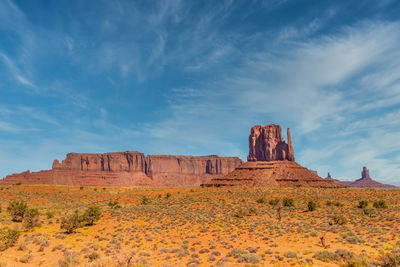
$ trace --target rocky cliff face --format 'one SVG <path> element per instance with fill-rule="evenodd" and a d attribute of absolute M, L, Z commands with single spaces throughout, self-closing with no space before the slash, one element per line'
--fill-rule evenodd
<path fill-rule="evenodd" d="M 142 153 L 134 151 L 128 151 L 124 152 L 119 152 L 100 154 L 91 154 L 69 153 L 61 163 L 57 160 L 54 160 L 52 170 L 32 173 L 28 171 L 23 173 L 10 175 L 0 182 L 11 184 L 19 182 L 27 184 L 55 184 L 78 185 L 94 185 L 98 186 L 107 185 L 126 185 L 167 186 L 171 187 L 188 186 L 197 186 L 210 180 L 213 178 L 225 175 L 232 171 L 243 162 L 238 157 L 220 157 L 216 155 L 206 156 L 182 156 L 160 155 L 148 155 L 147 157 Z"/>
<path fill-rule="evenodd" d="M 314 187 L 337 188 L 342 186 L 334 181 L 323 179 L 316 172 L 303 167 L 295 162 L 293 149 L 291 139 L 290 130 L 287 128 L 287 133 L 288 143 L 286 143 L 281 134 L 281 127 L 278 125 L 271 124 L 266 126 L 255 126 L 251 128 L 251 133 L 249 137 L 249 149 L 248 162 L 239 166 L 232 172 L 222 177 L 214 177 L 211 182 L 202 184 L 202 186 L 207 187 L 234 186 L 275 186 Z"/>
<path fill-rule="evenodd" d="M 265 126 L 255 126 L 251 128 L 251 133 L 249 137 L 249 150 L 248 161 L 273 161 L 282 160 L 295 161 L 294 154 L 292 145 L 290 131 L 288 127 L 287 132 L 288 143 L 286 143 L 282 136 L 281 129 L 280 125 L 270 124 Z"/>

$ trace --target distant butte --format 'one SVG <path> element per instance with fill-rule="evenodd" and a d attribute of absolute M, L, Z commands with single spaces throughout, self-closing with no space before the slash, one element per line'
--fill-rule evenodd
<path fill-rule="evenodd" d="M 249 139 L 249 149 L 248 162 L 239 166 L 232 172 L 222 177 L 213 178 L 210 183 L 203 184 L 204 187 L 237 186 L 276 186 L 315 187 L 338 188 L 344 187 L 335 181 L 326 180 L 318 176 L 316 172 L 311 171 L 295 162 L 294 152 L 289 127 L 287 130 L 288 143 L 283 139 L 280 125 L 270 124 L 265 126 L 256 126 L 252 127 Z"/>
<path fill-rule="evenodd" d="M 364 166 L 361 173 L 361 178 L 356 180 L 355 181 L 350 183 L 346 182 L 345 183 L 347 187 L 354 188 L 367 188 L 386 189 L 393 189 L 398 188 L 398 187 L 391 185 L 381 183 L 374 180 L 370 177 L 369 170 L 368 168 Z"/>

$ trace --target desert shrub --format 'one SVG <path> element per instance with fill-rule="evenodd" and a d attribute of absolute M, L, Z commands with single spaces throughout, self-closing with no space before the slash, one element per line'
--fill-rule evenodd
<path fill-rule="evenodd" d="M 288 198 L 287 197 L 283 198 L 283 206 L 286 207 L 294 207 L 294 200 L 292 198 Z"/>
<path fill-rule="evenodd" d="M 64 230 L 69 234 L 72 233 L 78 228 L 82 226 L 82 219 L 80 214 L 79 216 L 79 212 L 77 210 L 71 214 L 66 215 L 61 218 L 61 223 L 60 228 Z"/>
<path fill-rule="evenodd" d="M 170 192 L 169 194 L 168 192 L 165 197 L 165 199 L 169 199 L 171 196 Z"/>
<path fill-rule="evenodd" d="M 14 185 L 17 185 L 18 186 L 23 184 L 20 182 L 18 182 Z"/>
<path fill-rule="evenodd" d="M 88 255 L 89 262 L 93 261 L 100 258 L 100 255 L 96 252 L 92 252 L 92 253 Z"/>
<path fill-rule="evenodd" d="M 312 211 L 316 210 L 316 206 L 317 206 L 315 202 L 313 201 L 309 201 L 307 205 L 308 211 Z"/>
<path fill-rule="evenodd" d="M 20 232 L 17 230 L 5 228 L 1 229 L 0 230 L 0 251 L 3 251 L 10 247 L 14 246 L 18 240 L 19 236 L 20 236 Z"/>
<path fill-rule="evenodd" d="M 343 249 L 339 249 L 335 251 L 335 254 L 339 256 L 341 258 L 345 260 L 349 260 L 353 259 L 355 255 L 354 254 L 353 252 Z"/>
<path fill-rule="evenodd" d="M 14 200 L 10 202 L 8 207 L 7 208 L 8 213 L 11 215 L 12 219 L 12 221 L 18 222 L 22 222 L 24 215 L 28 207 L 26 203 L 22 200 L 20 201 L 16 200 Z"/>
<path fill-rule="evenodd" d="M 147 196 L 143 196 L 142 199 L 142 200 L 141 204 L 145 205 L 151 203 L 151 201 Z"/>
<path fill-rule="evenodd" d="M 340 266 L 342 267 L 366 267 L 371 266 L 364 260 L 351 260 L 347 262 L 344 264 Z"/>
<path fill-rule="evenodd" d="M 88 225 L 93 225 L 95 221 L 98 221 L 101 217 L 102 213 L 100 207 L 96 206 L 89 206 L 84 212 L 81 219 L 82 219 L 82 221 Z"/>
<path fill-rule="evenodd" d="M 272 206 L 277 206 L 279 204 L 280 200 L 278 199 L 271 199 L 270 201 L 269 199 L 269 204 Z"/>
<path fill-rule="evenodd" d="M 380 259 L 380 265 L 378 266 L 387 267 L 391 267 L 400 266 L 400 251 L 391 251 L 393 252 L 383 254 Z"/>
<path fill-rule="evenodd" d="M 23 225 L 25 229 L 30 230 L 36 227 L 40 226 L 41 222 L 40 224 L 39 212 L 38 209 L 27 209 L 24 215 L 23 220 Z"/>
<path fill-rule="evenodd" d="M 240 208 L 234 215 L 234 216 L 238 218 L 242 218 L 246 216 L 250 216 L 255 215 L 257 214 L 257 210 L 255 208 L 251 207 L 247 209 Z"/>
<path fill-rule="evenodd" d="M 265 199 L 263 198 L 259 198 L 261 199 L 257 199 L 256 202 L 260 204 L 265 204 Z"/>
<path fill-rule="evenodd" d="M 85 188 L 82 186 L 80 186 L 80 190 L 83 190 Z"/>
<path fill-rule="evenodd" d="M 58 261 L 58 266 L 61 267 L 71 267 L 75 266 L 79 264 L 79 262 L 77 259 L 77 254 L 69 250 L 66 250 L 65 249 L 63 258 Z"/>
<path fill-rule="evenodd" d="M 241 254 L 238 258 L 238 262 L 243 263 L 252 263 L 254 264 L 259 262 L 260 260 L 260 259 L 256 254 L 250 253 L 244 253 L 246 254 Z"/>
<path fill-rule="evenodd" d="M 21 257 L 19 261 L 22 263 L 28 263 L 29 261 L 33 256 L 33 255 L 29 253 L 27 254 L 26 254 L 22 257 Z"/>
<path fill-rule="evenodd" d="M 333 223 L 334 224 L 342 225 L 347 224 L 347 220 L 344 216 L 340 215 L 336 215 L 332 217 Z"/>
<path fill-rule="evenodd" d="M 361 209 L 365 209 L 368 205 L 368 201 L 364 200 L 360 201 L 357 207 Z"/>
<path fill-rule="evenodd" d="M 47 217 L 47 219 L 50 219 L 54 217 L 55 213 L 54 211 L 48 211 L 45 213 Z"/>
<path fill-rule="evenodd" d="M 287 258 L 297 258 L 298 256 L 296 252 L 292 251 L 289 251 L 287 252 L 283 255 Z"/>
<path fill-rule="evenodd" d="M 334 205 L 334 202 L 330 201 L 327 201 L 326 204 L 327 206 L 331 206 Z"/>
<path fill-rule="evenodd" d="M 384 209 L 388 208 L 388 206 L 385 201 L 386 200 L 378 200 L 380 201 L 376 201 L 373 203 L 373 207 L 379 209 Z"/>
<path fill-rule="evenodd" d="M 119 205 L 119 202 L 117 201 L 111 201 L 111 199 L 108 203 L 108 206 L 113 209 L 123 208 L 121 207 L 123 206 Z"/>
<path fill-rule="evenodd" d="M 324 250 L 325 251 L 317 251 L 314 255 L 313 257 L 316 259 L 326 262 L 332 261 L 336 261 L 340 260 L 340 257 L 336 254 L 332 252 Z"/>

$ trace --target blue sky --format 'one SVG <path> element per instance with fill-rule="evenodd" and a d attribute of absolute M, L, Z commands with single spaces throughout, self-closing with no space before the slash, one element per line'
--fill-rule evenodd
<path fill-rule="evenodd" d="M 382 182 L 400 184 L 400 2 L 393 0 L 350 1 L 292 0 L 238 1 L 24 1 L 0 0 L 0 177 L 29 169 L 33 171 L 50 168 L 54 158 L 63 160 L 67 152 L 101 152 L 137 150 L 147 154 L 177 154 L 238 156 L 245 160 L 248 152 L 247 140 L 251 126 L 275 123 L 291 129 L 296 159 L 302 165 L 317 170 L 323 178 L 329 170 L 333 177 L 348 180 L 359 178 L 362 166 L 369 166 L 372 177 Z"/>

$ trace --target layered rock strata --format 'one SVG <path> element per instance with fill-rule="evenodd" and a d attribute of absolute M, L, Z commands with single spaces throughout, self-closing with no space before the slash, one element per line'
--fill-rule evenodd
<path fill-rule="evenodd" d="M 249 150 L 248 161 L 273 161 L 282 160 L 295 161 L 290 132 L 288 127 L 287 132 L 288 143 L 286 143 L 282 136 L 281 131 L 282 131 L 280 125 L 271 124 L 266 126 L 255 126 L 251 128 L 251 133 L 249 137 Z"/>
<path fill-rule="evenodd" d="M 271 124 L 264 126 L 256 126 L 252 127 L 249 139 L 249 151 L 248 162 L 239 166 L 232 172 L 222 177 L 213 178 L 211 182 L 201 185 L 207 187 L 234 186 L 276 186 L 313 187 L 336 188 L 343 187 L 334 181 L 324 179 L 318 176 L 316 172 L 303 167 L 294 161 L 294 154 L 289 128 L 287 132 L 288 143 L 283 139 L 280 125 Z"/>
<path fill-rule="evenodd" d="M 128 151 L 124 152 L 119 152 L 100 154 L 91 154 L 69 153 L 63 161 L 54 160 L 52 170 L 33 172 L 28 171 L 18 174 L 6 176 L 0 183 L 7 184 L 14 184 L 20 182 L 26 184 L 50 184 L 73 185 L 91 185 L 98 186 L 109 185 L 132 186 L 166 186 L 170 187 L 195 186 L 208 182 L 213 178 L 220 177 L 227 174 L 232 171 L 243 161 L 236 157 L 220 157 L 216 155 L 206 156 L 182 156 L 160 155 L 148 155 L 147 157 L 142 153 L 134 151 Z"/>

